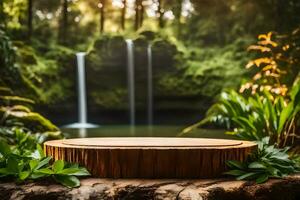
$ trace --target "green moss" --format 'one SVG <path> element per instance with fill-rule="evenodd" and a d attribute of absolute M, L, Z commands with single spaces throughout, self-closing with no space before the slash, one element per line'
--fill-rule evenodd
<path fill-rule="evenodd" d="M 17 96 L 0 96 L 0 104 L 2 105 L 6 105 L 10 106 L 9 105 L 22 104 L 29 105 L 27 104 L 31 105 L 35 103 L 34 101 L 30 99 Z"/>
<path fill-rule="evenodd" d="M 54 104 L 63 101 L 68 98 L 72 95 L 71 89 L 74 83 L 72 77 L 68 76 L 64 76 L 64 74 L 70 75 L 73 71 L 75 55 L 73 51 L 67 48 L 60 46 L 50 46 L 46 54 L 40 55 L 31 47 L 27 46 L 19 42 L 15 44 L 18 46 L 17 57 L 17 62 L 20 67 L 21 76 L 24 82 L 28 86 L 21 91 L 21 93 L 35 100 L 36 102 L 44 104 Z"/>
<path fill-rule="evenodd" d="M 4 116 L 5 112 L 6 114 L 6 120 L 5 118 L 6 123 L 10 123 L 12 120 L 15 124 L 17 122 L 30 130 L 34 133 L 52 132 L 56 132 L 60 130 L 52 123 L 50 121 L 39 114 L 34 112 L 27 112 L 30 110 L 19 109 L 21 108 L 16 108 L 16 110 L 10 110 L 7 114 L 7 108 L 3 107 L 0 107 L 0 116 Z M 10 124 L 4 124 L 5 126 Z"/>

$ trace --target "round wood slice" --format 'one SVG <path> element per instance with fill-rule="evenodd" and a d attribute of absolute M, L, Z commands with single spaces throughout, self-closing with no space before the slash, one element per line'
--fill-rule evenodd
<path fill-rule="evenodd" d="M 52 156 L 55 160 L 62 159 L 69 162 L 78 163 L 88 169 L 93 176 L 105 178 L 211 178 L 220 176 L 226 169 L 226 160 L 236 160 L 243 161 L 251 152 L 257 148 L 256 143 L 245 141 L 214 139 L 190 138 L 162 138 L 140 137 L 136 138 L 132 137 L 116 138 L 84 138 L 47 141 L 44 145 L 45 155 Z"/>

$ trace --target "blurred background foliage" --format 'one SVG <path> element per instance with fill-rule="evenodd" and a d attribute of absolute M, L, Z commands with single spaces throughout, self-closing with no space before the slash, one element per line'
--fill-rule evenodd
<path fill-rule="evenodd" d="M 258 63 L 257 59 L 266 58 L 280 71 L 280 84 L 273 89 L 280 87 L 283 93 L 287 92 L 286 88 L 290 87 L 295 77 L 289 77 L 281 71 L 294 75 L 298 73 L 298 57 L 296 53 L 299 48 L 296 28 L 300 21 L 300 2 L 295 0 L 134 0 L 4 0 L 0 2 L 0 21 L 1 25 L 0 40 L 0 84 L 10 88 L 18 94 L 33 99 L 36 103 L 36 109 L 60 125 L 76 120 L 76 73 L 75 53 L 79 51 L 87 51 L 87 67 L 89 106 L 92 121 L 100 121 L 97 117 L 100 111 L 104 117 L 100 120 L 104 123 L 124 123 L 128 122 L 120 114 L 127 113 L 126 61 L 126 49 L 125 38 L 134 39 L 137 68 L 137 100 L 138 112 L 142 112 L 145 107 L 145 90 L 144 86 L 146 51 L 148 44 L 152 44 L 153 58 L 155 115 L 158 123 L 165 122 L 164 118 L 170 117 L 169 113 L 186 113 L 173 121 L 169 119 L 168 123 L 190 123 L 202 117 L 217 96 L 226 88 L 238 89 L 243 81 L 242 91 L 251 90 L 258 84 L 265 87 L 274 84 L 270 77 L 260 79 L 256 77 L 269 75 L 266 62 Z M 271 45 L 269 52 L 262 48 Z M 261 34 L 260 38 L 256 45 L 256 37 Z M 269 82 L 258 82 L 263 79 Z M 251 68 L 245 69 L 246 65 Z M 290 60 L 292 56 L 295 60 Z"/>

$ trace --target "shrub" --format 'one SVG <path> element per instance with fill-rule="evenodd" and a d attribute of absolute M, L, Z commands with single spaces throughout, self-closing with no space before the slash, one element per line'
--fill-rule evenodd
<path fill-rule="evenodd" d="M 224 124 L 229 128 L 233 128 L 233 130 L 226 133 L 236 135 L 242 139 L 253 140 L 260 140 L 265 137 L 269 136 L 272 144 L 275 144 L 279 147 L 284 147 L 289 144 L 295 144 L 295 140 L 299 138 L 299 133 L 297 128 L 297 121 L 299 120 L 300 104 L 300 84 L 296 84 L 289 94 L 289 101 L 285 100 L 283 96 L 272 96 L 269 92 L 265 91 L 260 95 L 257 94 L 246 98 L 242 95 L 232 90 L 228 92 L 223 92 L 219 101 L 210 108 L 205 119 L 194 125 L 187 128 L 183 131 L 185 133 L 197 127 L 209 122 Z"/>
<path fill-rule="evenodd" d="M 273 145 L 269 145 L 269 138 L 267 137 L 261 140 L 258 144 L 258 151 L 249 156 L 246 162 L 232 161 L 228 161 L 227 165 L 232 169 L 224 174 L 236 176 L 238 180 L 256 180 L 257 183 L 262 183 L 266 181 L 271 177 L 276 178 L 281 178 L 290 174 L 299 172 L 300 168 L 300 163 L 295 160 L 291 159 L 287 152 L 290 148 L 278 149 Z"/>
<path fill-rule="evenodd" d="M 23 129 L 15 128 L 13 133 L 13 137 L 14 145 L 9 145 L 5 140 L 0 140 L 0 177 L 11 177 L 16 178 L 18 182 L 22 182 L 29 179 L 33 180 L 51 177 L 56 181 L 68 187 L 76 187 L 80 185 L 80 182 L 76 176 L 86 176 L 90 175 L 88 171 L 84 168 L 80 167 L 76 164 L 65 163 L 64 161 L 60 160 L 50 163 L 52 159 L 51 157 L 46 157 L 41 147 L 38 143 L 36 137 L 27 133 Z"/>
<path fill-rule="evenodd" d="M 57 160 L 51 163 L 52 158 L 45 156 L 40 145 L 43 142 L 49 139 L 58 138 L 63 138 L 58 128 L 47 119 L 38 113 L 32 112 L 31 107 L 34 102 L 29 99 L 17 96 L 13 96 L 11 90 L 3 87 L 0 90 L 0 111 L 0 177 L 16 178 L 20 182 L 30 179 L 38 179 L 51 177 L 58 182 L 68 187 L 76 187 L 81 184 L 76 176 L 86 176 L 90 173 L 84 168 L 80 167 L 76 164 L 65 163 L 63 160 Z"/>

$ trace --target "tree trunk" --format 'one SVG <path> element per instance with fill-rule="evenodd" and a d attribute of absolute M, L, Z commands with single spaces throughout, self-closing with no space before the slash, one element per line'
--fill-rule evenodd
<path fill-rule="evenodd" d="M 257 149 L 257 144 L 253 142 L 230 140 L 191 138 L 141 138 L 143 137 L 129 138 L 87 138 L 60 140 L 55 140 L 44 143 L 44 150 L 47 156 L 51 156 L 56 160 L 61 159 L 73 163 L 78 163 L 88 169 L 94 177 L 111 178 L 208 178 L 221 176 L 227 170 L 226 163 L 227 160 L 233 160 L 244 161 L 250 153 Z"/>
<path fill-rule="evenodd" d="M 135 30 L 137 30 L 141 27 L 143 23 L 144 13 L 144 8 L 142 4 L 143 0 L 136 0 L 135 7 L 135 13 L 136 11 L 135 20 Z"/>
<path fill-rule="evenodd" d="M 177 0 L 176 6 L 174 10 L 175 20 L 177 32 L 177 37 L 179 38 L 181 34 L 181 18 L 182 6 L 183 0 Z"/>
<path fill-rule="evenodd" d="M 105 22 L 105 12 L 106 0 L 101 0 L 100 3 L 101 4 L 100 7 L 100 33 L 102 34 L 104 32 Z"/>
<path fill-rule="evenodd" d="M 32 35 L 33 29 L 33 0 L 28 0 L 28 9 L 27 7 L 28 11 L 28 39 L 30 40 Z"/>
<path fill-rule="evenodd" d="M 141 0 L 140 9 L 140 19 L 139 28 L 142 27 L 144 19 L 144 7 L 142 3 L 142 2 Z"/>
<path fill-rule="evenodd" d="M 135 30 L 137 31 L 139 28 L 139 17 L 140 19 L 139 14 L 140 14 L 139 10 L 140 0 L 136 0 L 135 3 Z"/>
<path fill-rule="evenodd" d="M 159 16 L 158 19 L 159 27 L 162 28 L 164 27 L 164 23 L 163 19 L 164 11 L 162 7 L 162 0 L 158 0 L 158 8 L 157 12 Z"/>
<path fill-rule="evenodd" d="M 66 43 L 66 41 L 68 30 L 68 0 L 63 0 L 62 11 L 62 15 L 60 31 L 60 42 L 64 44 Z"/>
<path fill-rule="evenodd" d="M 122 2 L 124 6 L 122 9 L 121 18 L 121 29 L 124 30 L 125 30 L 125 20 L 126 14 L 127 4 L 126 6 L 127 2 L 126 0 L 122 0 Z"/>

